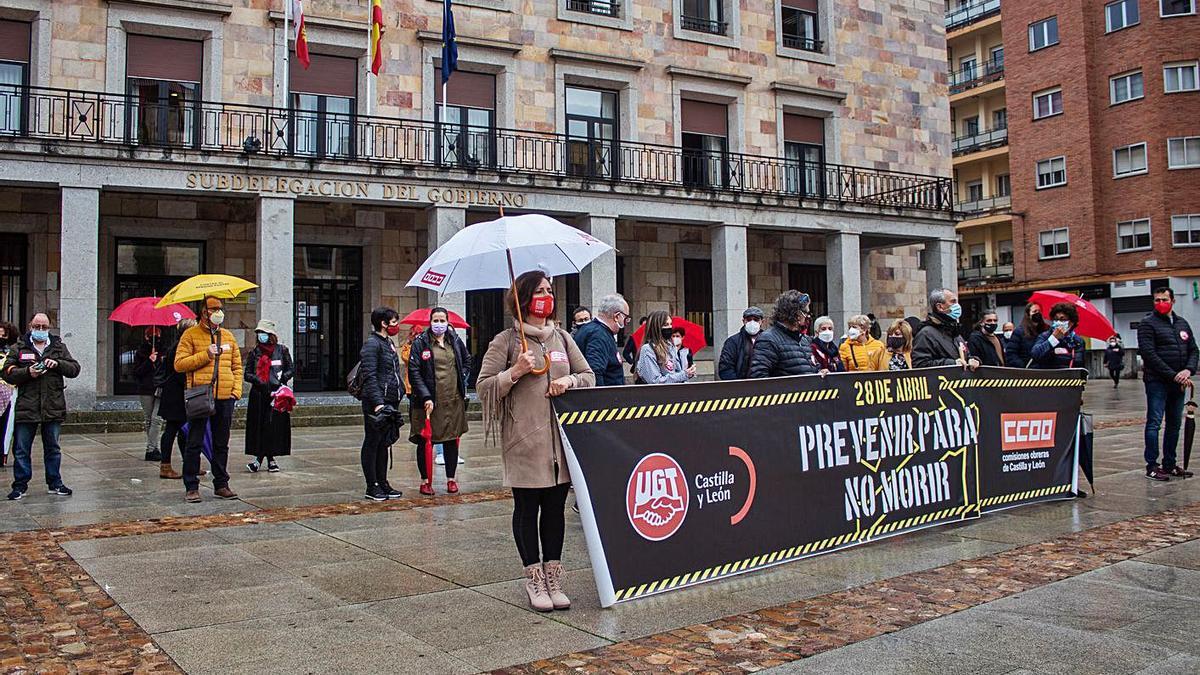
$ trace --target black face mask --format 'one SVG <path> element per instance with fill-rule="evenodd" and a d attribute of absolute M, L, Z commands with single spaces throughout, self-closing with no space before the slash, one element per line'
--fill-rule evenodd
<path fill-rule="evenodd" d="M 994 334 L 997 329 L 998 324 L 988 323 L 982 324 L 982 326 L 985 333 L 989 334 Z"/>
<path fill-rule="evenodd" d="M 673 335 L 673 329 L 669 327 L 663 327 L 661 331 L 662 338 L 666 341 L 671 342 Z"/>
<path fill-rule="evenodd" d="M 903 348 L 905 341 L 903 336 L 887 336 L 887 347 L 893 350 L 898 350 Z"/>

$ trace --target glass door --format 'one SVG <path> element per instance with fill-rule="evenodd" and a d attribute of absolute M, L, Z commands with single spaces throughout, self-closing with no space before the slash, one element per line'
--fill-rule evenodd
<path fill-rule="evenodd" d="M 336 391 L 345 389 L 345 376 L 357 362 L 363 339 L 362 280 L 362 249 L 357 247 L 297 246 L 295 252 L 294 322 L 293 358 L 296 372 L 294 388 L 298 391 Z"/>
<path fill-rule="evenodd" d="M 25 308 L 25 298 L 28 238 L 23 234 L 0 234 L 0 321 L 7 322 L 24 331 L 29 318 Z"/>

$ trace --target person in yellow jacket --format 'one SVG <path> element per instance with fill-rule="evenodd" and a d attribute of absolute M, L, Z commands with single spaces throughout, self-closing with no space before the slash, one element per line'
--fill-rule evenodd
<path fill-rule="evenodd" d="M 220 327 L 225 319 L 222 300 L 211 296 L 205 298 L 199 324 L 188 329 L 179 339 L 174 364 L 176 371 L 185 375 L 187 389 L 211 384 L 215 381 L 214 395 L 215 411 L 211 416 L 188 417 L 189 429 L 187 443 L 183 453 L 183 479 L 186 491 L 185 500 L 192 503 L 200 502 L 199 483 L 200 457 L 207 429 L 211 430 L 212 455 L 210 459 L 215 497 L 232 500 L 238 496 L 230 489 L 227 467 L 229 441 L 235 402 L 242 396 L 243 368 L 240 351 L 232 332 Z"/>
<path fill-rule="evenodd" d="M 887 370 L 886 348 L 884 344 L 870 335 L 871 319 L 865 315 L 854 315 L 848 322 L 848 328 L 846 339 L 839 348 L 839 354 L 849 372 Z"/>

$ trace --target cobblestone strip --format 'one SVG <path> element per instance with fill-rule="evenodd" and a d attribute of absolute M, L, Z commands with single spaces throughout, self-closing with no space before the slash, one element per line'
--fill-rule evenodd
<path fill-rule="evenodd" d="M 867 584 L 855 588 L 652 635 L 580 653 L 574 653 L 494 671 L 498 673 L 629 673 L 664 672 L 737 673 L 757 671 L 879 636 L 1200 537 L 1200 502 L 1168 512 L 1133 518 L 1039 543 Z"/>
<path fill-rule="evenodd" d="M 220 527 L 405 510 L 423 507 L 481 503 L 510 497 L 507 489 L 376 503 L 362 502 L 275 509 L 238 513 L 99 524 L 61 529 L 11 533 L 0 537 L 0 673 L 175 673 L 182 672 L 142 628 L 135 623 L 59 545 L 67 541 L 198 530 Z"/>

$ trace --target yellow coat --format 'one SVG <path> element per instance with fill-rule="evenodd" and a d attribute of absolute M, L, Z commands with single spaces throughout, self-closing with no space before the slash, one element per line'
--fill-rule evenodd
<path fill-rule="evenodd" d="M 871 371 L 886 370 L 888 361 L 886 354 L 886 348 L 883 343 L 870 336 L 864 345 L 848 339 L 839 347 L 839 354 L 848 371 Z"/>
<path fill-rule="evenodd" d="M 208 348 L 213 342 L 213 337 L 209 330 L 201 324 L 188 329 L 180 338 L 174 363 L 177 372 L 186 374 L 186 387 L 200 386 L 208 384 L 212 381 L 213 371 L 213 358 L 208 352 Z M 239 348 L 232 333 L 225 329 L 219 329 L 219 339 L 224 351 L 220 355 L 218 366 L 219 372 L 216 396 L 217 400 L 240 399 L 242 395 L 243 375 L 242 359 Z"/>

